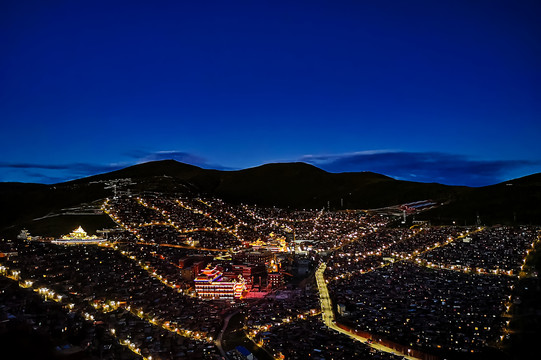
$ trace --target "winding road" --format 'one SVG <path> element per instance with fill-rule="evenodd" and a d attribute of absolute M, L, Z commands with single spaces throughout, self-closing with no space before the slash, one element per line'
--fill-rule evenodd
<path fill-rule="evenodd" d="M 336 331 L 346 335 L 355 340 L 363 343 L 379 351 L 389 353 L 400 355 L 407 359 L 414 360 L 422 359 L 407 354 L 381 344 L 373 342 L 374 343 L 369 342 L 369 338 L 367 338 L 346 330 L 338 326 L 335 320 L 332 304 L 324 277 L 324 272 L 326 267 L 326 263 L 321 263 L 316 272 L 316 280 L 320 295 L 320 300 L 322 311 L 322 317 L 326 326 Z"/>

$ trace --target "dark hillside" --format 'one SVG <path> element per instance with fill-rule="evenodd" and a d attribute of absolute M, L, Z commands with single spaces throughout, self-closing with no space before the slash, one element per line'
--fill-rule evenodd
<path fill-rule="evenodd" d="M 535 174 L 529 176 L 508 181 L 499 184 L 478 188 L 474 188 L 459 194 L 454 202 L 423 214 L 421 218 L 430 219 L 435 223 L 448 223 L 455 221 L 459 224 L 476 224 L 477 214 L 482 224 L 507 224 L 511 225 L 518 224 L 541 224 L 541 174 Z"/>
<path fill-rule="evenodd" d="M 541 173 L 486 187 L 476 188 L 443 185 L 434 183 L 420 183 L 395 180 L 389 177 L 369 172 L 343 173 L 329 173 L 309 164 L 301 163 L 283 163 L 269 164 L 237 171 L 209 170 L 169 160 L 141 164 L 104 174 L 52 185 L 12 183 L 0 183 L 0 235 L 20 228 L 20 224 L 29 224 L 33 219 L 59 213 L 61 209 L 99 201 L 113 194 L 113 190 L 105 182 L 109 180 L 131 178 L 131 183 L 127 186 L 132 193 L 147 191 L 180 194 L 191 196 L 205 195 L 218 197 L 233 203 L 245 203 L 279 207 L 320 209 L 330 205 L 331 209 L 360 209 L 377 208 L 420 200 L 431 199 L 445 205 L 418 215 L 416 219 L 426 219 L 435 224 L 475 224 L 478 213 L 482 224 L 540 224 L 541 218 Z"/>
<path fill-rule="evenodd" d="M 193 177 L 202 172 L 208 171 L 192 165 L 182 163 L 172 160 L 164 160 L 160 161 L 154 161 L 135 165 L 122 169 L 103 174 L 96 175 L 71 181 L 64 184 L 76 183 L 74 184 L 86 183 L 94 181 L 100 181 L 125 178 L 139 179 L 146 178 L 167 176 L 179 179 L 188 179 Z"/>
<path fill-rule="evenodd" d="M 0 219 L 0 230 L 24 222 L 56 212 L 63 208 L 69 207 L 91 202 L 97 199 L 104 198 L 111 192 L 105 190 L 101 184 L 72 184 L 68 185 L 64 184 L 51 185 L 33 184 L 5 183 L 0 183 Z"/>

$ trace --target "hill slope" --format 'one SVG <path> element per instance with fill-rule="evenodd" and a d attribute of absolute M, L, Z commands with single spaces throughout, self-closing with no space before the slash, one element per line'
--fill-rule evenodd
<path fill-rule="evenodd" d="M 148 191 L 216 196 L 230 202 L 294 208 L 321 208 L 329 206 L 334 209 L 348 208 L 353 209 L 375 208 L 426 199 L 432 199 L 447 204 L 418 217 L 442 223 L 474 224 L 478 213 L 483 223 L 541 223 L 541 173 L 495 185 L 479 188 L 449 186 L 433 183 L 420 183 L 395 180 L 386 176 L 368 172 L 346 173 L 329 173 L 309 164 L 301 163 L 283 163 L 269 164 L 237 171 L 227 171 L 209 170 L 171 160 L 165 160 L 141 164 L 104 174 L 52 185 L 11 183 L 0 183 L 0 234 L 11 233 L 19 228 L 18 224 L 27 223 L 51 213 L 56 213 L 64 208 L 100 200 L 112 194 L 112 188 L 106 188 L 105 181 L 130 178 L 132 183 L 129 187 L 133 192 Z"/>
<path fill-rule="evenodd" d="M 456 219 L 458 225 L 474 224 L 478 215 L 482 224 L 541 224 L 541 173 L 532 175 L 481 188 L 473 188 L 458 194 L 456 200 L 444 206 L 424 213 L 420 218 L 429 219 L 436 223 L 449 223 Z"/>

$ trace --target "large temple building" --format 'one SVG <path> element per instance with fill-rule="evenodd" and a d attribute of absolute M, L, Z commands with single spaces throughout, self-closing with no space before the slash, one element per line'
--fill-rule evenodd
<path fill-rule="evenodd" d="M 213 267 L 210 265 L 201 271 L 201 274 L 194 279 L 195 287 L 197 295 L 201 298 L 206 299 L 238 299 L 242 298 L 243 294 L 246 290 L 246 282 L 242 275 L 239 275 L 235 278 L 226 277 L 220 268 L 216 266 Z"/>
<path fill-rule="evenodd" d="M 98 238 L 98 237 L 94 235 L 89 237 L 86 232 L 80 225 L 79 227 L 67 235 L 65 235 L 58 239 L 53 240 L 52 243 L 57 244 L 63 245 L 80 244 L 95 244 L 105 242 L 106 240 L 102 238 Z"/>

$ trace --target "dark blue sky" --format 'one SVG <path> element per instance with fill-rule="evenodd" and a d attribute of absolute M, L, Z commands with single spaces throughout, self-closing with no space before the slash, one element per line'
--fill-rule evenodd
<path fill-rule="evenodd" d="M 153 159 L 172 158 L 208 168 L 237 169 L 278 161 L 306 161 L 332 172 L 371 170 L 402 179 L 480 186 L 541 171 L 541 1 L 185 1 L 41 1 L 7 0 L 0 2 L 0 181 L 55 182 L 105 171 Z"/>

